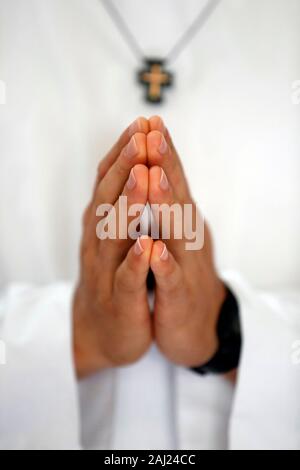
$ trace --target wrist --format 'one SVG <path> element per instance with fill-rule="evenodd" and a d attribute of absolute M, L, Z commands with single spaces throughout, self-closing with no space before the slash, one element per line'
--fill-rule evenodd
<path fill-rule="evenodd" d="M 219 319 L 217 324 L 218 348 L 214 355 L 206 363 L 194 368 L 195 371 L 203 375 L 210 373 L 217 374 L 227 374 L 237 369 L 239 362 L 242 344 L 241 329 L 239 310 L 239 304 L 233 292 L 229 288 L 224 285 L 226 295 L 219 312 Z"/>
<path fill-rule="evenodd" d="M 96 327 L 95 323 L 91 318 L 88 307 L 86 306 L 79 288 L 78 287 L 74 297 L 73 308 L 73 356 L 77 377 L 80 379 L 98 372 L 103 369 L 109 367 L 108 361 L 104 357 L 101 351 L 99 336 L 95 335 Z"/>
<path fill-rule="evenodd" d="M 210 359 L 214 357 L 219 347 L 218 326 L 221 310 L 227 295 L 226 288 L 223 282 L 218 278 L 217 278 L 215 286 L 213 293 L 211 297 L 211 307 L 208 314 L 206 322 L 205 335 L 204 339 L 202 340 L 205 347 L 205 352 L 202 363 L 204 364 L 210 361 Z"/>

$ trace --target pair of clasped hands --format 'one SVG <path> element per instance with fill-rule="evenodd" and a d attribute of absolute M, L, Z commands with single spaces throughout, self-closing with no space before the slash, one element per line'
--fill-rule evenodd
<path fill-rule="evenodd" d="M 81 249 L 81 274 L 74 298 L 73 318 L 74 324 L 74 356 L 78 377 L 84 377 L 107 368 L 129 365 L 139 360 L 147 351 L 154 340 L 164 356 L 173 363 L 188 367 L 202 366 L 213 357 L 218 348 L 217 325 L 220 309 L 225 298 L 225 288 L 214 267 L 211 238 L 206 225 L 204 247 L 198 251 L 186 251 L 184 239 L 153 240 L 148 236 L 139 237 L 137 241 L 129 239 L 113 239 L 99 240 L 96 234 L 96 227 L 99 220 L 96 214 L 98 205 L 113 204 L 118 213 L 120 196 L 127 196 L 128 207 L 133 204 L 194 204 L 189 189 L 180 160 L 169 134 L 161 118 L 154 116 L 148 120 L 142 117 L 133 122 L 124 132 L 100 165 L 92 199 L 84 215 L 83 224 L 83 237 Z M 154 311 L 151 316 L 148 298 L 147 278 L 151 269 L 156 280 Z"/>

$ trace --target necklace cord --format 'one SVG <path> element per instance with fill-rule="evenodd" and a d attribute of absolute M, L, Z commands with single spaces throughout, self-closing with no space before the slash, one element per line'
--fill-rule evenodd
<path fill-rule="evenodd" d="M 166 63 L 174 62 L 199 31 L 205 24 L 222 0 L 208 0 L 204 8 L 200 12 L 192 23 L 171 49 L 169 53 L 165 56 L 164 62 Z M 103 5 L 110 17 L 111 17 L 120 33 L 123 37 L 132 51 L 139 61 L 145 57 L 142 49 L 117 8 L 114 4 L 112 0 L 101 0 Z"/>
<path fill-rule="evenodd" d="M 178 41 L 173 47 L 167 55 L 165 60 L 169 63 L 173 62 L 177 59 L 180 54 L 192 40 L 205 24 L 222 0 L 209 0 L 205 6 L 197 16 L 189 27 L 184 33 Z"/>
<path fill-rule="evenodd" d="M 111 18 L 114 22 L 117 28 L 129 46 L 133 53 L 138 59 L 140 61 L 144 56 L 143 52 L 138 43 L 135 37 L 128 27 L 123 18 L 116 7 L 112 1 L 106 0 L 101 0 L 104 7 Z"/>

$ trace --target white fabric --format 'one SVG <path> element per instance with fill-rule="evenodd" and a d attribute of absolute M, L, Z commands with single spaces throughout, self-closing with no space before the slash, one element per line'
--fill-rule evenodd
<path fill-rule="evenodd" d="M 171 448 L 300 448 L 300 417 L 299 402 L 300 368 L 291 361 L 292 344 L 300 338 L 300 262 L 298 249 L 300 230 L 300 159 L 299 106 L 292 105 L 292 83 L 300 77 L 300 4 L 298 0 L 224 0 L 193 42 L 171 67 L 176 75 L 176 88 L 166 92 L 166 104 L 155 109 L 141 101 L 142 91 L 135 83 L 134 72 L 138 65 L 98 0 L 0 0 L 0 78 L 6 85 L 6 105 L 0 105 L 0 171 L 1 205 L 0 283 L 2 287 L 0 317 L 0 337 L 7 345 L 7 365 L 0 367 L 0 448 Z M 138 115 L 161 113 L 173 134 L 194 194 L 211 226 L 215 241 L 218 267 L 241 299 L 244 347 L 236 390 L 221 377 L 202 378 L 186 370 L 168 365 L 155 349 L 137 365 L 117 371 L 107 371 L 83 381 L 78 388 L 72 367 L 71 346 L 71 294 L 77 274 L 82 212 L 89 198 L 98 162 L 124 127 Z M 121 0 L 118 4 L 147 54 L 164 55 L 205 2 L 176 0 Z"/>
<path fill-rule="evenodd" d="M 0 447 L 5 449 L 48 448 L 55 447 L 59 449 L 68 448 L 77 449 L 79 442 L 79 425 L 75 378 L 72 364 L 70 312 L 71 291 L 65 284 L 37 289 L 27 284 L 9 289 L 1 298 L 0 315 L 1 338 L 5 341 L 7 352 L 7 364 L 1 368 L 0 377 L 1 402 L 0 411 Z M 67 394 L 61 387 L 66 388 Z"/>
<path fill-rule="evenodd" d="M 299 336 L 300 293 L 286 291 L 279 293 L 261 292 L 259 296 L 233 273 L 227 273 L 225 277 L 239 297 L 241 304 L 244 339 L 243 353 L 239 370 L 239 378 L 233 410 L 230 429 L 230 447 L 237 449 L 293 449 L 300 449 L 300 435 L 299 418 L 300 414 L 299 387 L 300 376 L 299 363 L 297 367 L 292 360 L 292 346 Z"/>
<path fill-rule="evenodd" d="M 137 448 L 142 450 L 145 446 L 150 449 L 160 448 L 169 449 L 176 449 L 177 439 L 175 424 L 176 408 L 175 410 L 174 369 L 161 355 L 154 346 L 152 351 L 148 354 L 134 366 L 124 368 L 119 374 L 119 385 L 117 389 L 116 404 L 114 424 L 113 448 L 122 449 Z"/>

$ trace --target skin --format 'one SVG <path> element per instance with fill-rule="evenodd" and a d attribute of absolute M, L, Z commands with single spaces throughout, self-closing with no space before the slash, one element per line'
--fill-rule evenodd
<path fill-rule="evenodd" d="M 204 248 L 199 251 L 186 251 L 185 246 L 186 240 L 176 240 L 172 237 L 164 243 L 160 241 L 156 241 L 153 246 L 150 264 L 155 277 L 157 286 L 155 308 L 155 338 L 158 345 L 164 355 L 173 362 L 185 366 L 198 366 L 207 362 L 215 353 L 218 347 L 216 331 L 216 326 L 220 309 L 225 297 L 225 289 L 214 268 L 211 239 L 209 231 L 206 226 Z M 163 124 L 159 117 L 150 118 L 150 132 L 147 137 L 147 145 L 149 172 L 149 203 L 154 204 L 193 204 L 195 212 L 197 209 L 191 197 L 189 189 L 180 160 L 168 132 L 161 132 L 156 129 L 163 129 Z M 163 185 L 159 184 L 163 178 Z"/>
<path fill-rule="evenodd" d="M 189 367 L 203 365 L 214 355 L 218 347 L 216 328 L 220 308 L 225 298 L 225 288 L 214 267 L 212 244 L 208 227 L 205 228 L 205 243 L 202 251 L 185 251 L 185 240 L 153 240 L 149 237 L 142 237 L 135 242 L 131 240 L 99 240 L 96 235 L 96 226 L 100 219 L 96 215 L 96 208 L 101 204 L 114 204 L 117 211 L 120 194 L 128 196 L 128 204 L 155 204 L 191 203 L 196 210 L 181 163 L 168 131 L 159 117 L 153 117 L 149 120 L 139 118 L 124 132 L 99 166 L 94 192 L 83 219 L 83 236 L 81 248 L 81 272 L 74 298 L 74 356 L 78 376 L 83 377 L 107 368 L 127 365 L 135 362 L 145 354 L 154 340 L 163 354 L 174 363 Z M 154 315 L 150 316 L 146 283 L 150 267 L 154 273 L 156 285 Z"/>

